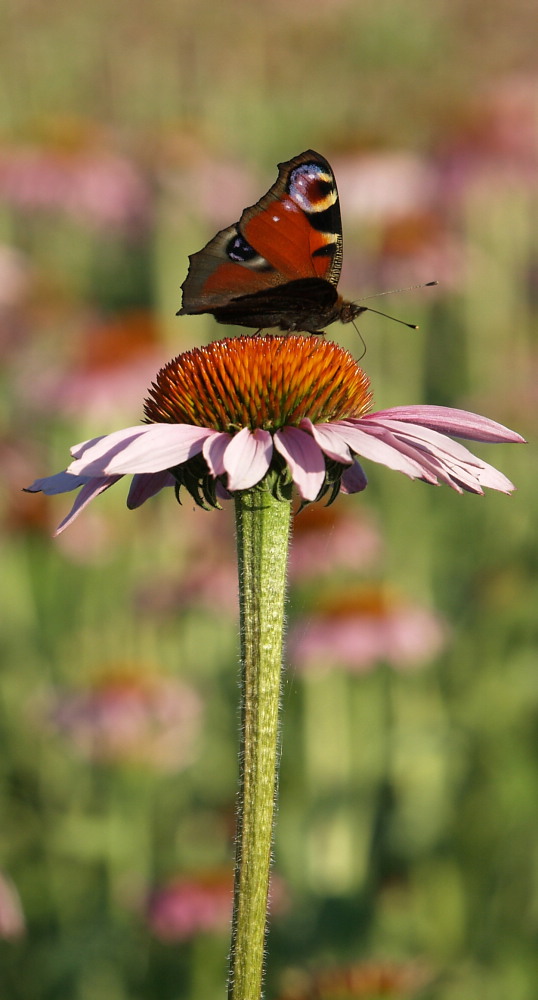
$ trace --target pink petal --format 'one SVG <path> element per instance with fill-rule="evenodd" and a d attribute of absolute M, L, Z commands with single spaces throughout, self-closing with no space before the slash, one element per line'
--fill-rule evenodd
<path fill-rule="evenodd" d="M 418 424 L 444 433 L 451 434 L 473 440 L 496 443 L 524 443 L 525 439 L 518 434 L 499 423 L 483 416 L 467 411 L 454 408 L 431 405 L 416 405 L 395 407 L 373 413 L 368 414 L 361 420 L 366 421 L 381 419 L 382 423 L 386 418 Z"/>
<path fill-rule="evenodd" d="M 302 498 L 306 500 L 315 500 L 319 493 L 325 478 L 325 462 L 323 452 L 312 436 L 299 428 L 287 427 L 275 432 L 274 439 L 275 447 L 285 459 L 290 468 L 293 480 L 297 487 Z"/>
<path fill-rule="evenodd" d="M 509 494 L 514 491 L 515 487 L 501 472 L 484 462 L 464 464 L 447 460 L 442 461 L 432 455 L 431 460 L 432 467 L 436 469 L 440 479 L 448 482 L 450 486 L 460 492 L 464 490 L 483 495 L 485 487 Z"/>
<path fill-rule="evenodd" d="M 457 463 L 443 452 L 436 453 L 433 448 L 426 448 L 424 441 L 421 448 L 417 442 L 402 434 L 397 434 L 387 426 L 371 422 L 369 426 L 369 432 L 386 445 L 395 449 L 422 469 L 420 478 L 431 484 L 436 485 L 439 480 L 461 493 L 463 485 L 461 481 L 461 461 Z M 459 474 L 455 477 L 451 474 L 456 464 Z M 471 480 L 466 485 L 471 486 Z M 448 442 L 449 438 L 442 438 Z M 391 421 L 386 422 L 390 425 Z"/>
<path fill-rule="evenodd" d="M 181 464 L 202 450 L 204 439 L 216 432 L 209 429 L 187 424 L 152 424 L 128 428 L 79 444 L 71 450 L 76 459 L 67 470 L 72 473 L 97 475 L 158 472 Z"/>
<path fill-rule="evenodd" d="M 55 495 L 69 492 L 87 483 L 91 477 L 86 477 L 76 476 L 65 471 L 63 471 L 54 475 L 38 479 L 30 486 L 25 488 L 25 492 L 42 492 L 47 495 Z"/>
<path fill-rule="evenodd" d="M 160 471 L 162 472 L 137 474 L 133 476 L 127 499 L 127 505 L 128 509 L 135 509 L 142 505 L 143 503 L 166 487 L 174 486 L 176 481 L 172 475 L 166 470 Z"/>
<path fill-rule="evenodd" d="M 509 494 L 516 489 L 515 485 L 505 476 L 498 470 L 494 467 L 484 462 L 476 475 L 481 486 Z"/>
<path fill-rule="evenodd" d="M 233 436 L 224 453 L 223 464 L 225 470 L 228 474 L 228 481 L 227 486 L 229 491 L 248 489 L 260 481 L 269 469 L 273 451 L 273 439 L 269 432 L 259 429 L 251 432 L 249 428 L 244 428 Z"/>
<path fill-rule="evenodd" d="M 398 421 L 394 419 L 387 418 L 383 420 L 368 420 L 369 427 L 378 427 L 388 430 L 394 436 L 419 448 L 424 448 L 440 457 L 447 455 L 455 459 L 463 461 L 467 464 L 481 465 L 481 460 L 475 456 L 463 445 L 444 434 L 425 426 Z M 361 420 L 361 425 L 365 422 Z"/>
<path fill-rule="evenodd" d="M 336 422 L 332 425 L 335 430 L 349 446 L 351 450 L 362 457 L 370 459 L 397 471 L 403 472 L 411 478 L 423 478 L 425 470 L 419 462 L 406 456 L 405 449 L 400 449 L 399 444 L 396 438 L 389 444 L 380 439 L 379 429 L 376 425 L 361 427 L 365 421 L 361 418 L 355 422 L 347 421 Z"/>
<path fill-rule="evenodd" d="M 375 432 L 379 439 L 392 447 L 396 447 L 401 453 L 420 465 L 422 472 L 421 479 L 433 485 L 438 485 L 440 481 L 462 493 L 460 485 L 454 481 L 449 472 L 449 467 L 447 463 L 441 460 L 430 452 L 417 448 L 416 443 L 411 443 L 401 435 L 396 435 L 388 430 L 388 428 L 376 427 Z"/>
<path fill-rule="evenodd" d="M 232 439 L 232 435 L 225 432 L 216 433 L 204 441 L 203 448 L 203 456 L 207 463 L 210 473 L 215 477 L 221 475 L 226 471 L 224 465 L 224 453 Z"/>
<path fill-rule="evenodd" d="M 351 494 L 363 491 L 367 487 L 368 481 L 365 473 L 358 461 L 355 460 L 351 466 L 345 470 L 341 478 L 341 492 L 347 494 Z"/>
<path fill-rule="evenodd" d="M 54 533 L 55 536 L 59 535 L 64 529 L 70 525 L 93 499 L 109 488 L 123 477 L 119 476 L 111 476 L 95 478 L 88 481 L 81 489 L 69 513 L 60 524 Z"/>
<path fill-rule="evenodd" d="M 334 433 L 332 425 L 328 423 L 314 425 L 307 417 L 300 421 L 300 427 L 309 432 L 325 454 L 336 461 L 341 463 L 350 464 L 353 460 L 349 448 L 340 435 Z"/>
<path fill-rule="evenodd" d="M 473 454 L 461 444 L 452 440 L 445 435 L 428 428 L 391 419 L 368 421 L 372 431 L 380 435 L 383 440 L 391 444 L 396 440 L 400 448 L 412 458 L 422 464 L 425 470 L 432 472 L 455 489 L 461 492 L 461 488 L 477 493 L 483 493 L 484 486 L 508 493 L 515 488 L 505 476 Z"/>

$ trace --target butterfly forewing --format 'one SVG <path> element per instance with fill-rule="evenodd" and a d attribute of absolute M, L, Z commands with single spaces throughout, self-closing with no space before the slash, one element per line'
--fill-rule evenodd
<path fill-rule="evenodd" d="M 218 233 L 202 250 L 190 257 L 189 273 L 183 285 L 183 304 L 179 314 L 212 312 L 223 321 L 217 312 L 228 311 L 233 318 L 233 300 L 265 291 L 276 307 L 268 311 L 268 323 L 276 311 L 293 314 L 292 296 L 284 296 L 278 304 L 282 286 L 302 278 L 318 278 L 337 286 L 342 260 L 342 238 L 339 202 L 334 176 L 328 163 L 319 153 L 309 150 L 280 165 L 277 181 L 255 205 L 245 209 L 239 222 Z"/>
<path fill-rule="evenodd" d="M 237 297 L 271 287 L 276 283 L 276 272 L 246 242 L 239 232 L 239 224 L 235 224 L 219 232 L 203 249 L 189 257 L 190 265 L 187 277 L 182 286 L 183 298 L 180 314 L 209 312 Z"/>
<path fill-rule="evenodd" d="M 254 206 L 245 210 L 239 223 L 239 229 L 249 243 L 288 281 L 303 277 L 322 277 L 336 285 L 339 279 L 342 257 L 342 239 L 340 209 L 335 179 L 328 162 L 318 154 L 310 150 L 280 165 L 278 180 L 265 196 Z"/>

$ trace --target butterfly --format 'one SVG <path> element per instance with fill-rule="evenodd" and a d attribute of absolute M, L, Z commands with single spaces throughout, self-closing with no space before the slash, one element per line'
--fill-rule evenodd
<path fill-rule="evenodd" d="M 368 308 L 342 299 L 337 289 L 342 264 L 343 244 L 339 199 L 334 174 L 326 159 L 314 150 L 308 150 L 278 165 L 278 178 L 266 194 L 254 205 L 245 209 L 238 222 L 221 231 L 202 249 L 189 257 L 190 264 L 187 277 L 182 286 L 182 307 L 176 315 L 211 313 L 219 323 L 259 328 L 277 328 L 285 332 L 319 333 L 334 320 L 349 323 Z"/>

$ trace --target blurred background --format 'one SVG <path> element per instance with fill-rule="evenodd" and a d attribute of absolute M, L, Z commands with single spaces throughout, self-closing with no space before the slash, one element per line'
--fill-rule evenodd
<path fill-rule="evenodd" d="M 369 313 L 359 323 L 377 407 L 428 401 L 473 409 L 509 425 L 532 440 L 528 447 L 476 446 L 519 486 L 516 495 L 459 496 L 370 465 L 367 493 L 308 510 L 297 518 L 290 577 L 289 642 L 283 700 L 283 755 L 267 967 L 268 1000 L 349 1000 L 390 996 L 443 1000 L 535 1000 L 538 977 L 538 685 L 536 631 L 538 541 L 535 521 L 538 247 L 538 83 L 535 9 L 527 1 L 315 0 L 92 2 L 5 0 L 0 39 L 0 326 L 2 395 L 0 791 L 0 995 L 11 1000 L 214 1000 L 223 996 L 230 922 L 237 728 L 237 622 L 233 529 L 229 511 L 207 513 L 162 494 L 135 512 L 126 511 L 123 483 L 99 500 L 57 541 L 50 536 L 72 499 L 21 494 L 24 484 L 65 467 L 70 444 L 139 421 L 146 387 L 168 357 L 227 333 L 209 317 L 176 317 L 188 257 L 274 183 L 277 163 L 312 147 L 331 160 L 340 190 L 346 253 L 340 290 L 353 298 L 436 279 L 440 285 L 371 302 L 421 327 L 416 333 Z M 334 325 L 328 333 L 358 356 L 363 350 L 355 330 Z"/>

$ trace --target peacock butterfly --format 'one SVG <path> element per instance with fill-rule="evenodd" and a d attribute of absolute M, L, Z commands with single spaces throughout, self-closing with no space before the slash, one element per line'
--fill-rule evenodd
<path fill-rule="evenodd" d="M 349 323 L 367 308 L 342 299 L 337 290 L 342 265 L 343 243 L 338 194 L 334 174 L 326 159 L 314 150 L 308 150 L 280 164 L 277 181 L 255 205 L 244 210 L 239 221 L 218 233 L 203 249 L 189 257 L 190 264 L 187 277 L 182 286 L 182 308 L 176 315 L 210 313 L 221 323 L 257 328 L 274 327 L 286 332 L 302 331 L 314 334 L 336 320 Z"/>

